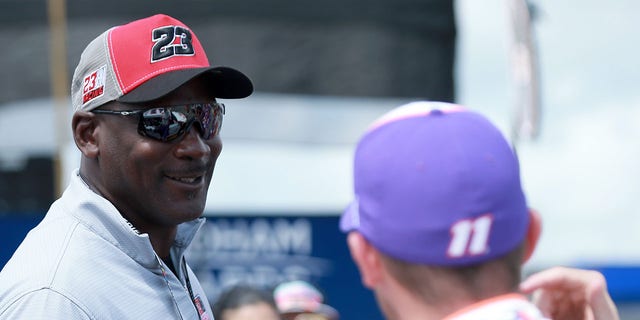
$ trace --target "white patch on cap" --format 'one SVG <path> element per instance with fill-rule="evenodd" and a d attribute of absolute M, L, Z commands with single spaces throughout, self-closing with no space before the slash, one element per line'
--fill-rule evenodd
<path fill-rule="evenodd" d="M 105 85 L 106 66 L 103 66 L 98 69 L 92 72 L 85 76 L 83 80 L 82 97 L 82 105 L 85 105 L 91 101 L 103 95 L 105 91 L 104 85 Z"/>
<path fill-rule="evenodd" d="M 465 111 L 466 109 L 459 105 L 451 103 L 441 102 L 419 101 L 405 104 L 388 112 L 379 118 L 370 125 L 367 131 L 371 131 L 390 122 L 394 122 L 399 120 L 421 116 L 425 116 L 436 110 L 442 111 L 443 113 Z"/>

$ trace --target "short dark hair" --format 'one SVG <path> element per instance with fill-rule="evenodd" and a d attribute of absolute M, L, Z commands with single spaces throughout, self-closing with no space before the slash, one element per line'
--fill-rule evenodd
<path fill-rule="evenodd" d="M 443 282 L 464 290 L 470 299 L 479 300 L 485 299 L 493 295 L 497 291 L 512 291 L 516 290 L 521 279 L 521 267 L 525 248 L 524 242 L 506 254 L 490 261 L 466 266 L 437 266 L 416 264 L 396 259 L 385 254 L 381 253 L 383 263 L 396 280 L 413 294 L 422 300 L 431 303 L 442 303 L 449 298 L 446 289 L 442 286 Z"/>
<path fill-rule="evenodd" d="M 213 305 L 213 312 L 215 320 L 223 320 L 222 316 L 225 310 L 234 309 L 247 305 L 261 303 L 265 303 L 272 307 L 277 314 L 279 314 L 278 309 L 276 305 L 271 291 L 253 286 L 244 284 L 240 284 L 228 288 L 222 292 L 216 301 Z"/>

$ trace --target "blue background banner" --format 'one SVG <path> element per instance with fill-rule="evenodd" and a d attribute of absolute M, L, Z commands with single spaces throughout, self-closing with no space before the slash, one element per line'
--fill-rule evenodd
<path fill-rule="evenodd" d="M 382 319 L 372 293 L 362 286 L 357 268 L 351 259 L 346 243 L 346 236 L 338 230 L 339 217 L 334 215 L 318 216 L 220 216 L 210 217 L 194 241 L 188 254 L 188 259 L 210 298 L 212 303 L 222 290 L 237 283 L 250 284 L 269 289 L 284 281 L 293 280 L 304 280 L 316 286 L 325 296 L 325 303 L 337 309 L 343 319 Z"/>
<path fill-rule="evenodd" d="M 4 267 L 6 263 L 11 257 L 30 229 L 36 226 L 42 219 L 45 216 L 41 214 L 27 214 L 23 213 L 19 214 L 3 213 L 0 217 L 0 266 Z"/>

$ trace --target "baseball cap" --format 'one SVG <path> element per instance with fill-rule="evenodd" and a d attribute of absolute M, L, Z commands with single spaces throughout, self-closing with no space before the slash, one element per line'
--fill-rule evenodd
<path fill-rule="evenodd" d="M 328 305 L 324 304 L 324 296 L 312 285 L 306 281 L 298 280 L 294 280 L 279 284 L 274 290 L 274 299 L 280 312 L 286 319 L 288 315 L 296 316 L 295 319 L 320 319 L 335 320 L 340 317 L 336 309 Z M 312 317 L 314 315 L 319 317 Z"/>
<path fill-rule="evenodd" d="M 210 83 L 211 91 L 215 97 L 231 99 L 248 97 L 254 89 L 249 78 L 239 71 L 232 68 L 221 66 L 214 67 L 210 65 L 208 58 L 198 38 L 184 23 L 167 15 L 159 14 L 109 29 L 90 42 L 83 52 L 72 79 L 71 94 L 74 111 L 83 110 L 89 111 L 107 102 L 114 100 L 131 103 L 150 101 L 164 96 L 190 80 L 198 77 Z"/>
<path fill-rule="evenodd" d="M 483 116 L 456 104 L 420 101 L 407 104 L 392 110 L 373 122 L 358 142 L 355 153 L 353 173 L 355 198 L 342 215 L 340 225 L 342 232 L 358 231 L 376 248 L 390 257 L 411 263 L 441 266 L 465 266 L 492 260 L 513 250 L 523 241 L 528 229 L 529 215 L 520 180 L 519 165 L 515 152 L 499 130 Z"/>

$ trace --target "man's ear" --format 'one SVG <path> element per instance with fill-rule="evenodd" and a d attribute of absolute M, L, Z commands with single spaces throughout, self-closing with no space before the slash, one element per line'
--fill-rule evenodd
<path fill-rule="evenodd" d="M 83 111 L 78 111 L 74 113 L 72 120 L 72 130 L 75 143 L 82 153 L 85 156 L 89 158 L 96 158 L 99 154 L 99 149 L 97 136 L 98 130 L 97 120 L 94 113 Z"/>
<path fill-rule="evenodd" d="M 529 209 L 530 221 L 526 237 L 525 250 L 522 263 L 524 264 L 526 262 L 530 259 L 534 252 L 541 234 L 542 225 L 542 221 L 541 217 L 538 212 L 532 209 Z"/>
<path fill-rule="evenodd" d="M 383 268 L 381 259 L 379 253 L 359 232 L 354 231 L 349 233 L 347 239 L 348 245 L 352 258 L 356 264 L 360 272 L 362 282 L 364 286 L 370 289 L 374 289 L 381 280 L 383 272 L 382 268 Z"/>

